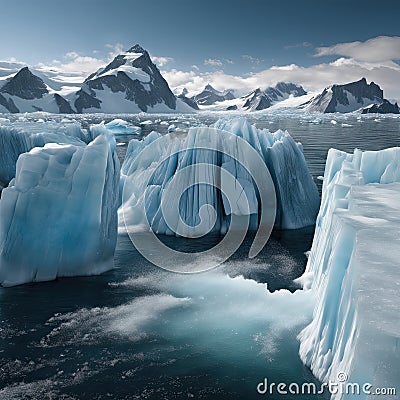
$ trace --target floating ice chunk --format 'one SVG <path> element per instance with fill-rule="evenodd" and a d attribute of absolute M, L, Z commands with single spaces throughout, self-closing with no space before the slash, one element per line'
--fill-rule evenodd
<path fill-rule="evenodd" d="M 74 144 L 47 144 L 42 148 L 35 148 L 19 157 L 15 177 L 3 191 L 0 201 L 0 282 L 4 287 L 30 282 L 47 281 L 59 277 L 98 274 L 112 267 L 117 234 L 117 210 L 119 175 L 119 164 L 115 149 L 115 139 L 111 136 L 101 135 L 88 145 Z"/>
<path fill-rule="evenodd" d="M 72 144 L 76 146 L 84 146 L 85 142 L 89 141 L 90 135 L 77 124 L 70 124 L 66 125 L 51 123 L 37 123 L 25 122 L 23 123 L 18 122 L 14 123 L 5 123 L 0 126 L 0 147 L 2 150 L 0 153 L 0 181 L 8 183 L 15 175 L 15 168 L 17 160 L 20 154 L 25 153 L 36 147 L 42 147 L 47 143 L 65 143 Z"/>
<path fill-rule="evenodd" d="M 115 119 L 103 125 L 107 128 L 106 129 L 113 133 L 115 135 L 137 135 L 141 133 L 141 128 L 137 126 L 132 125 L 126 121 L 121 119 Z"/>
<path fill-rule="evenodd" d="M 168 132 L 174 132 L 176 130 L 176 126 L 173 124 L 171 124 L 168 128 Z"/>
<path fill-rule="evenodd" d="M 398 343 L 400 339 L 400 325 L 398 317 L 400 309 L 400 296 L 399 292 L 400 272 L 398 262 L 400 255 L 400 148 L 393 148 L 375 152 L 356 150 L 352 155 L 333 149 L 329 151 L 324 177 L 322 201 L 317 221 L 315 235 L 305 274 L 301 279 L 305 288 L 312 288 L 318 300 L 312 322 L 300 335 L 300 357 L 318 378 L 324 381 L 338 381 L 339 372 L 346 373 L 349 382 L 362 384 L 369 382 L 374 387 L 396 387 L 399 381 L 400 353 Z M 336 394 L 333 399 L 353 398 Z M 372 398 L 365 394 L 362 398 Z"/>
<path fill-rule="evenodd" d="M 120 211 L 121 216 L 120 221 L 126 223 L 131 230 L 143 225 L 146 217 L 155 233 L 173 234 L 166 223 L 161 211 L 161 200 L 163 192 L 175 175 L 188 166 L 194 166 L 193 175 L 187 178 L 187 190 L 181 199 L 180 208 L 176 210 L 176 220 L 180 216 L 188 225 L 197 226 L 200 222 L 201 208 L 208 203 L 217 213 L 215 223 L 211 230 L 225 233 L 232 213 L 239 215 L 250 215 L 251 229 L 257 229 L 259 204 L 257 190 L 251 177 L 244 167 L 223 153 L 223 149 L 232 148 L 232 136 L 244 139 L 257 151 L 269 170 L 275 185 L 278 203 L 276 228 L 291 229 L 298 228 L 313 224 L 318 210 L 319 200 L 317 189 L 308 171 L 301 146 L 295 143 L 287 132 L 279 131 L 271 134 L 268 130 L 259 130 L 241 118 L 230 121 L 219 120 L 212 128 L 218 129 L 218 135 L 212 135 L 208 127 L 191 128 L 185 137 L 168 136 L 162 141 L 155 141 L 162 136 L 154 131 L 142 141 L 134 139 L 130 141 L 122 168 L 121 187 L 126 189 L 129 194 L 123 201 Z M 207 185 L 200 190 L 195 178 L 202 174 L 199 164 L 210 165 L 207 173 L 209 181 L 216 183 L 219 179 L 218 167 L 223 168 L 238 179 L 242 191 L 240 195 L 238 190 L 236 204 L 230 205 L 217 189 Z M 221 148 L 222 155 L 203 149 L 191 149 L 194 147 Z M 243 202 L 246 197 L 249 203 L 247 212 Z M 241 150 L 237 144 L 233 150 L 239 154 Z M 169 156 L 167 163 L 159 161 Z M 210 213 L 205 218 L 210 218 L 209 223 L 213 220 Z M 151 151 L 143 151 L 151 145 Z M 223 133 L 227 130 L 231 135 Z"/>

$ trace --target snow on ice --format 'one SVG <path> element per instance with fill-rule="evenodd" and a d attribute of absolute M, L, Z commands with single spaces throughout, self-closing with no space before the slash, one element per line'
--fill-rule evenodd
<path fill-rule="evenodd" d="M 321 381 L 338 381 L 338 373 L 346 373 L 347 381 L 361 384 L 369 383 L 375 387 L 396 387 L 399 381 L 400 353 L 399 347 L 400 325 L 398 317 L 400 309 L 399 281 L 400 233 L 400 148 L 391 148 L 383 150 L 363 152 L 357 149 L 352 155 L 331 148 L 327 159 L 323 187 L 322 202 L 317 220 L 315 236 L 306 271 L 301 280 L 305 288 L 312 288 L 318 300 L 312 322 L 300 334 L 300 355 L 303 361 Z M 333 395 L 333 399 L 353 398 L 339 393 Z M 373 398 L 365 394 L 361 398 Z"/>

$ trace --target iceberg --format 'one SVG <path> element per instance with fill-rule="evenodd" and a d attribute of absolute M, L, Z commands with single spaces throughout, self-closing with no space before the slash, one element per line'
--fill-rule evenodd
<path fill-rule="evenodd" d="M 232 215 L 248 215 L 250 220 L 249 230 L 256 230 L 258 225 L 260 204 L 260 195 L 251 174 L 238 160 L 245 156 L 239 141 L 245 141 L 255 152 L 269 171 L 275 186 L 277 205 L 275 227 L 281 229 L 294 229 L 314 224 L 319 205 L 319 197 L 317 189 L 307 168 L 301 145 L 295 142 L 287 132 L 279 131 L 272 133 L 267 130 L 260 130 L 253 126 L 244 118 L 229 120 L 220 120 L 210 127 L 202 127 L 190 128 L 187 135 L 172 133 L 164 136 L 154 131 L 142 140 L 132 139 L 129 143 L 121 175 L 120 221 L 131 231 L 147 226 L 147 221 L 154 233 L 174 235 L 178 232 L 167 223 L 171 221 L 175 229 L 182 220 L 186 225 L 185 237 L 193 237 L 210 232 L 226 234 Z M 168 189 L 169 193 L 174 192 L 182 194 L 177 207 L 173 209 L 172 204 L 168 209 L 168 221 L 163 213 L 162 200 Z M 236 184 L 230 185 L 222 176 L 221 168 L 236 178 Z M 171 190 L 170 183 L 175 181 L 177 186 Z M 225 191 L 231 195 L 232 199 L 227 199 Z"/>
<path fill-rule="evenodd" d="M 0 147 L 2 150 L 0 153 L 0 181 L 7 184 L 11 179 L 15 177 L 15 168 L 19 155 L 28 152 L 35 147 L 42 147 L 47 143 L 65 143 L 77 146 L 83 146 L 91 140 L 91 136 L 88 131 L 81 129 L 80 124 L 74 123 L 63 124 L 51 122 L 29 122 L 25 121 L 21 122 L 10 122 L 0 121 Z"/>
<path fill-rule="evenodd" d="M 244 118 L 220 119 L 212 126 L 223 131 L 231 132 L 245 140 L 262 155 L 274 182 L 277 199 L 277 208 L 275 224 L 276 229 L 297 229 L 307 226 L 314 225 L 318 211 L 320 200 L 317 188 L 307 167 L 301 143 L 296 143 L 288 132 L 280 130 L 272 133 L 265 129 L 258 129 Z"/>
<path fill-rule="evenodd" d="M 113 258 L 117 235 L 117 217 L 119 174 L 119 163 L 115 149 L 115 138 L 111 135 L 100 135 L 87 145 L 82 142 L 74 143 L 48 143 L 41 147 L 36 147 L 26 153 L 20 155 L 17 162 L 15 177 L 2 192 L 0 203 L 0 283 L 4 286 L 11 286 L 25 283 L 52 280 L 58 277 L 77 276 L 98 274 L 113 267 Z"/>
<path fill-rule="evenodd" d="M 400 335 L 400 325 L 398 317 L 400 309 L 400 294 L 399 290 L 400 274 L 399 264 L 400 252 L 400 148 L 391 148 L 379 151 L 354 151 L 353 155 L 333 149 L 329 151 L 325 170 L 320 211 L 317 218 L 315 235 L 305 273 L 300 280 L 305 288 L 314 291 L 318 300 L 315 308 L 312 322 L 300 334 L 300 357 L 320 380 L 346 383 L 371 384 L 370 393 L 362 391 L 357 398 L 366 399 L 372 398 L 375 388 L 395 388 L 399 381 L 400 353 L 399 345 Z M 354 398 L 351 393 L 340 391 L 332 394 L 332 399 L 343 399 Z M 399 398 L 393 393 L 386 398 Z"/>
<path fill-rule="evenodd" d="M 126 121 L 122 119 L 113 119 L 113 120 L 105 124 L 104 125 L 108 131 L 109 131 L 115 135 L 139 135 L 141 132 L 141 128 L 137 126 L 132 125 Z"/>

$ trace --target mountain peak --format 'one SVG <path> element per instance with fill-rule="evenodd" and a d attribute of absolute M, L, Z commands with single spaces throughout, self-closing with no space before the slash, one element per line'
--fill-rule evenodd
<path fill-rule="evenodd" d="M 48 89 L 42 79 L 31 72 L 28 67 L 24 67 L 20 70 L 11 78 L 8 81 L 1 89 L 2 92 L 25 99 L 30 100 L 35 99 L 42 98 L 44 94 L 48 93 Z"/>
<path fill-rule="evenodd" d="M 211 86 L 211 84 L 207 84 L 204 89 L 204 90 L 216 92 L 216 89 Z"/>
<path fill-rule="evenodd" d="M 381 105 L 384 101 L 383 91 L 378 85 L 372 82 L 368 85 L 366 78 L 364 77 L 356 81 L 344 84 L 336 84 L 324 89 L 324 91 L 310 100 L 305 107 L 309 110 L 327 113 L 336 112 L 351 112 L 368 106 L 372 104 Z"/>
<path fill-rule="evenodd" d="M 146 50 L 142 48 L 139 44 L 136 44 L 127 51 L 130 53 L 142 53 L 142 54 L 146 52 Z"/>
<path fill-rule="evenodd" d="M 14 75 L 14 79 L 16 77 L 30 77 L 35 75 L 29 70 L 30 69 L 26 66 L 22 68 Z"/>

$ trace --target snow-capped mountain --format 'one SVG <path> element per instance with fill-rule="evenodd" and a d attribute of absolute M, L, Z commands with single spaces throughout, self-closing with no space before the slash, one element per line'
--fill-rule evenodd
<path fill-rule="evenodd" d="M 201 107 L 210 110 L 230 110 L 253 111 L 257 111 L 266 109 L 290 97 L 297 97 L 306 95 L 307 93 L 302 87 L 293 83 L 281 82 L 272 87 L 268 87 L 264 90 L 258 88 L 243 97 L 220 101 L 218 103 L 211 106 Z"/>
<path fill-rule="evenodd" d="M 177 97 L 178 98 L 184 102 L 192 108 L 196 110 L 199 110 L 199 108 L 197 104 L 192 98 L 188 97 L 187 98 L 188 91 L 185 87 Z"/>
<path fill-rule="evenodd" d="M 235 96 L 232 90 L 226 90 L 222 92 L 215 89 L 209 84 L 207 84 L 202 92 L 190 98 L 199 105 L 212 105 L 218 102 L 227 100 L 231 100 L 235 98 Z"/>
<path fill-rule="evenodd" d="M 42 74 L 35 74 L 27 67 L 22 68 L 16 73 L 4 76 L 0 80 L 0 112 L 8 112 L 15 113 L 22 112 L 45 111 L 55 113 L 87 113 L 91 112 L 114 113 L 163 112 L 191 112 L 196 106 L 192 105 L 183 98 L 178 98 L 174 95 L 155 64 L 151 60 L 149 53 L 137 44 L 126 52 L 118 55 L 106 66 L 93 73 L 80 85 L 78 90 L 69 90 L 66 95 L 56 83 L 53 86 L 51 78 L 43 79 Z"/>
<path fill-rule="evenodd" d="M 78 113 L 89 112 L 121 113 L 144 112 L 155 112 L 190 111 L 190 107 L 181 100 L 176 98 L 155 64 L 151 60 L 148 52 L 139 45 L 135 45 L 126 52 L 116 56 L 111 63 L 92 74 L 85 80 L 81 88 L 73 97 L 74 107 Z"/>
<path fill-rule="evenodd" d="M 262 110 L 268 108 L 272 105 L 272 102 L 270 98 L 259 88 L 256 89 L 240 99 L 245 101 L 244 102 L 240 107 L 249 111 L 253 111 Z M 236 105 L 236 110 L 238 107 L 238 105 Z"/>
<path fill-rule="evenodd" d="M 290 96 L 295 97 L 306 95 L 307 93 L 302 87 L 293 83 L 279 82 L 273 87 L 268 87 L 263 91 L 259 88 L 252 92 L 242 98 L 245 100 L 242 106 L 245 110 L 251 111 L 262 110 L 270 107 L 274 104 L 278 102 L 282 101 L 290 97 Z"/>
<path fill-rule="evenodd" d="M 316 111 L 326 113 L 341 112 L 343 113 L 355 111 L 372 104 L 380 104 L 384 101 L 382 89 L 372 81 L 369 85 L 364 77 L 358 81 L 342 85 L 332 85 L 324 89 L 323 92 L 314 97 L 308 102 L 303 105 L 306 110 L 311 111 Z"/>
<path fill-rule="evenodd" d="M 387 100 L 388 99 L 383 99 L 383 102 L 380 104 L 373 104 L 363 108 L 362 111 L 363 114 L 374 113 L 379 113 L 384 114 L 391 113 L 396 114 L 400 114 L 400 109 L 397 103 L 392 103 Z"/>
<path fill-rule="evenodd" d="M 0 112 L 8 112 L 15 113 L 22 112 L 45 111 L 56 113 L 66 112 L 66 110 L 69 110 L 67 101 L 59 95 L 51 88 L 39 77 L 33 74 L 28 67 L 24 67 L 14 74 L 0 81 Z"/>

